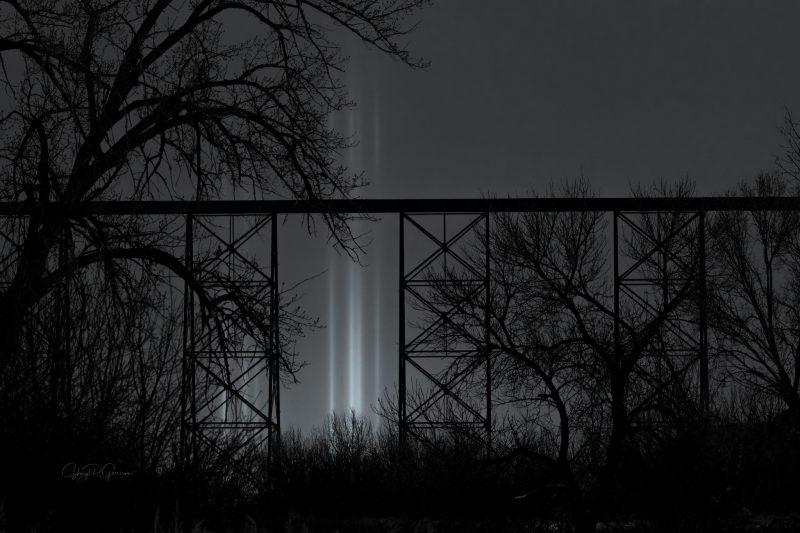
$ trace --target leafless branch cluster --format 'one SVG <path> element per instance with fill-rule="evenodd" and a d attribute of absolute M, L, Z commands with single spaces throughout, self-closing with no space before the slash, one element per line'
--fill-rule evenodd
<path fill-rule="evenodd" d="M 696 336 L 704 304 L 708 327 L 714 389 L 709 416 L 727 420 L 742 418 L 726 395 L 734 394 L 735 405 L 748 405 L 744 397 L 773 398 L 789 413 L 800 414 L 800 373 L 797 280 L 800 261 L 796 212 L 724 212 L 707 214 L 705 251 L 701 251 L 700 221 L 696 213 L 679 211 L 621 214 L 619 221 L 637 219 L 620 237 L 616 252 L 627 260 L 619 266 L 620 285 L 615 302 L 611 217 L 603 212 L 579 211 L 493 214 L 490 240 L 479 230 L 472 245 L 461 249 L 470 266 L 430 267 L 427 299 L 435 309 L 448 309 L 449 329 L 441 328 L 436 342 L 442 352 L 461 342 L 475 347 L 472 357 L 452 363 L 448 370 L 463 368 L 491 353 L 495 408 L 506 417 L 493 425 L 495 448 L 509 459 L 521 455 L 548 467 L 565 489 L 578 521 L 598 508 L 610 513 L 624 465 L 639 456 L 656 453 L 679 435 L 708 423 L 698 392 L 698 365 L 702 351 Z M 731 193 L 747 196 L 784 196 L 796 194 L 785 178 L 767 173 Z M 685 179 L 673 185 L 662 182 L 651 188 L 640 187 L 632 192 L 636 196 L 691 197 L 694 185 Z M 551 197 L 592 197 L 588 183 L 580 180 L 549 191 Z M 490 292 L 474 288 L 473 271 L 484 271 L 487 252 L 492 259 L 489 266 Z M 432 310 L 415 307 L 422 324 L 438 318 Z M 466 395 L 482 394 L 479 388 L 460 392 Z M 487 337 L 486 309 L 491 313 Z"/>
<path fill-rule="evenodd" d="M 28 202 L 34 215 L 4 223 L 4 243 L 14 255 L 13 266 L 4 273 L 0 304 L 3 311 L 3 344 L 12 351 L 28 310 L 65 277 L 96 263 L 120 273 L 136 262 L 147 271 L 163 269 L 186 281 L 210 316 L 216 311 L 213 297 L 201 291 L 202 279 L 215 273 L 188 269 L 176 244 L 180 227 L 136 216 L 123 220 L 81 213 L 80 203 L 93 200 L 192 199 L 244 198 L 317 200 L 350 197 L 363 180 L 340 164 L 342 152 L 352 143 L 329 125 L 330 113 L 353 105 L 338 77 L 347 64 L 338 39 L 349 34 L 415 68 L 424 64 L 410 55 L 402 43 L 425 0 L 395 0 L 383 2 L 326 0 L 305 2 L 188 0 L 46 2 L 13 0 L 0 3 L 0 80 L 5 94 L 0 115 L 0 170 L 3 174 L 0 199 Z M 355 255 L 359 246 L 350 232 L 347 216 L 327 215 L 323 218 L 336 243 Z M 263 313 L 246 294 L 230 294 L 243 320 Z M 69 261 L 54 261 L 59 242 L 66 237 L 78 245 Z"/>

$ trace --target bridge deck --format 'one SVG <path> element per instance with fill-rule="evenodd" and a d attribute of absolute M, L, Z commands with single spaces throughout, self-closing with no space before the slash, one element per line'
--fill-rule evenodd
<path fill-rule="evenodd" d="M 49 204 L 54 213 L 63 213 L 103 215 L 214 214 L 281 214 L 414 213 L 441 212 L 460 213 L 505 212 L 634 211 L 638 212 L 675 211 L 782 211 L 800 210 L 800 197 L 702 197 L 680 198 L 489 198 L 459 199 L 378 199 L 326 200 L 241 200 L 189 201 L 97 201 L 80 203 L 69 209 L 56 201 Z M 28 214 L 33 206 L 28 202 L 0 202 L 0 216 L 16 216 Z"/>

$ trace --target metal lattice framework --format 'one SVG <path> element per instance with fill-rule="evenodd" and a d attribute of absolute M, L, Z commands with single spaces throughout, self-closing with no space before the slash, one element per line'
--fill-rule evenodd
<path fill-rule="evenodd" d="M 709 401 L 708 380 L 708 367 L 705 242 L 705 211 L 659 210 L 655 211 L 614 211 L 613 216 L 614 291 L 616 323 L 614 332 L 616 351 L 622 350 L 623 333 L 627 332 L 629 338 L 634 337 L 648 323 L 658 323 L 658 333 L 644 350 L 641 364 L 649 366 L 649 372 L 657 372 L 662 364 L 670 375 L 687 375 L 699 367 L 699 404 L 703 411 L 707 410 Z M 620 311 L 621 305 L 628 309 L 628 316 Z"/>
<path fill-rule="evenodd" d="M 399 255 L 400 293 L 399 421 L 401 440 L 405 440 L 407 431 L 424 441 L 436 442 L 438 430 L 467 432 L 477 436 L 490 446 L 492 421 L 491 354 L 488 347 L 490 272 L 489 213 L 422 213 L 400 213 L 400 246 Z M 472 302 L 483 300 L 484 338 L 475 338 L 463 324 L 470 319 L 464 308 Z M 480 252 L 486 260 L 482 264 L 473 264 L 466 256 L 464 248 L 477 241 L 482 244 Z M 412 334 L 408 335 L 409 307 L 422 322 L 417 322 Z M 443 301 L 436 296 L 449 289 L 458 294 L 458 299 Z M 411 257 L 408 248 L 422 249 L 418 257 Z M 417 235 L 417 246 L 407 246 Z"/>
<path fill-rule="evenodd" d="M 196 303 L 195 291 L 185 287 L 183 334 L 184 346 L 181 412 L 181 440 L 182 460 L 190 464 L 210 454 L 233 472 L 228 463 L 240 464 L 255 451 L 266 449 L 269 462 L 279 435 L 280 419 L 278 366 L 280 357 L 278 315 L 279 302 L 278 281 L 277 215 L 270 213 L 265 215 L 243 216 L 226 215 L 186 216 L 186 265 L 190 273 L 201 271 L 205 274 L 199 281 L 199 286 L 209 298 L 226 302 L 231 292 L 247 293 L 250 298 L 261 301 L 269 316 L 266 338 L 256 339 L 237 322 L 235 314 L 223 303 L 211 322 L 201 319 L 202 311 Z"/>
<path fill-rule="evenodd" d="M 208 451 L 209 435 L 220 431 L 228 436 L 226 445 L 210 451 L 235 464 L 253 450 L 265 447 L 273 454 L 280 428 L 279 382 L 278 215 L 297 214 L 395 213 L 399 215 L 399 421 L 401 437 L 409 433 L 425 439 L 439 429 L 468 429 L 491 444 L 492 410 L 491 354 L 488 341 L 462 327 L 460 304 L 444 306 L 431 295 L 433 286 L 457 286 L 466 303 L 489 302 L 491 214 L 498 212 L 608 212 L 613 218 L 615 348 L 620 354 L 647 319 L 659 318 L 659 333 L 645 351 L 646 357 L 668 364 L 681 359 L 688 375 L 698 367 L 700 405 L 708 407 L 708 356 L 706 314 L 705 221 L 708 211 L 800 211 L 800 198 L 708 197 L 704 198 L 480 199 L 447 200 L 197 201 L 89 202 L 66 208 L 58 204 L 0 203 L 0 217 L 10 224 L 24 224 L 34 208 L 45 215 L 69 218 L 154 215 L 186 217 L 185 254 L 181 263 L 190 271 L 212 273 L 202 280 L 202 288 L 212 294 L 237 286 L 261 297 L 269 315 L 268 336 L 255 340 L 223 318 L 215 328 L 202 327 L 202 314 L 193 291 L 185 287 L 181 411 L 181 448 L 183 460 L 190 463 Z M 11 278 L 20 249 L 12 233 L 1 233 L 0 282 Z M 466 261 L 462 245 L 482 242 L 482 265 Z M 54 291 L 57 313 L 68 313 L 69 283 Z M 60 261 L 70 254 L 68 235 L 59 248 Z M 247 250 L 270 250 L 262 260 L 254 261 Z M 58 345 L 69 348 L 68 333 L 55 335 Z M 488 336 L 490 311 L 484 309 L 484 331 Z M 253 391 L 256 380 L 261 380 L 257 394 Z M 430 248 L 420 255 L 415 247 Z"/>

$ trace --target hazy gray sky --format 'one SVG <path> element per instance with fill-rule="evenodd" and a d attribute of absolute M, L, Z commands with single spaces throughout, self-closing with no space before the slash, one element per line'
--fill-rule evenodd
<path fill-rule="evenodd" d="M 699 194 L 715 194 L 771 166 L 780 149 L 779 127 L 786 106 L 800 114 L 800 69 L 796 67 L 800 41 L 800 1 L 511 1 L 453 0 L 439 2 L 424 13 L 419 28 L 409 39 L 413 51 L 431 61 L 428 71 L 414 71 L 348 41 L 352 59 L 346 80 L 359 107 L 334 119 L 343 132 L 356 132 L 361 144 L 345 157 L 355 170 L 365 170 L 372 185 L 361 193 L 366 197 L 476 197 L 488 193 L 520 195 L 582 172 L 602 196 L 626 195 L 630 184 L 688 176 L 697 182 Z M 374 239 L 363 269 L 332 253 L 321 239 L 301 239 L 295 220 L 282 230 L 281 275 L 286 282 L 328 269 L 328 273 L 307 285 L 305 304 L 330 327 L 309 335 L 299 346 L 308 366 L 300 375 L 302 383 L 283 393 L 283 425 L 311 429 L 332 407 L 341 410 L 353 405 L 365 411 L 384 387 L 392 387 L 397 375 L 397 219 L 393 217 L 371 227 Z"/>

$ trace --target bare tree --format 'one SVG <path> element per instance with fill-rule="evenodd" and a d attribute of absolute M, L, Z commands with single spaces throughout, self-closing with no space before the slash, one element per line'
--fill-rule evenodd
<path fill-rule="evenodd" d="M 0 342 L 6 355 L 15 351 L 26 312 L 68 274 L 95 262 L 121 271 L 136 263 L 146 270 L 157 264 L 186 281 L 211 316 L 216 303 L 202 291 L 199 280 L 214 273 L 188 270 L 170 246 L 176 230 L 138 216 L 126 221 L 82 213 L 81 202 L 103 199 L 211 199 L 229 197 L 238 190 L 239 197 L 320 199 L 349 197 L 362 180 L 338 164 L 340 152 L 350 143 L 327 124 L 330 112 L 352 105 L 337 77 L 345 62 L 329 24 L 412 66 L 422 65 L 402 47 L 401 39 L 413 26 L 406 21 L 427 1 L 310 0 L 301 2 L 190 0 L 48 2 L 8 0 L 0 3 L 0 80 L 7 95 L 0 121 L 3 132 L 0 143 L 1 199 L 26 201 L 30 216 L 5 221 L 6 247 L 2 253 L 14 256 L 0 293 Z M 230 293 L 242 322 L 255 328 L 263 314 L 244 294 Z M 345 217 L 325 216 L 326 223 L 341 245 L 351 244 Z M 67 233 L 76 244 L 74 257 L 60 263 L 54 260 L 57 244 Z"/>
<path fill-rule="evenodd" d="M 712 228 L 713 275 L 710 323 L 715 333 L 720 353 L 724 356 L 726 377 L 751 391 L 766 392 L 780 399 L 793 416 L 800 416 L 800 239 L 800 215 L 793 211 L 761 211 L 757 212 L 719 212 Z M 751 183 L 742 183 L 733 194 L 761 197 L 774 197 L 797 193 L 784 177 L 769 173 L 760 175 Z"/>
<path fill-rule="evenodd" d="M 800 180 L 800 123 L 796 121 L 791 111 L 787 109 L 785 115 L 783 124 L 780 128 L 780 132 L 783 137 L 783 154 L 777 158 L 777 167 L 782 172 L 785 177 L 798 181 Z"/>
<path fill-rule="evenodd" d="M 615 343 L 614 289 L 609 265 L 611 244 L 606 213 L 579 210 L 572 212 L 535 212 L 495 215 L 491 232 L 491 310 L 490 341 L 495 394 L 513 409 L 508 428 L 517 436 L 506 437 L 509 456 L 525 456 L 548 467 L 556 479 L 551 488 L 558 488 L 571 504 L 577 528 L 592 529 L 590 517 L 613 501 L 618 475 L 628 453 L 664 432 L 677 396 L 684 395 L 683 380 L 686 366 L 653 363 L 664 355 L 670 341 L 663 327 L 668 316 L 680 312 L 697 291 L 696 279 L 684 276 L 672 285 L 670 296 L 651 313 L 633 305 L 623 305 L 620 314 L 620 343 Z M 460 308 L 464 313 L 454 315 L 458 333 L 484 351 L 483 335 L 485 300 L 463 283 L 433 283 L 436 301 Z M 646 236 L 655 240 L 657 232 L 670 233 L 672 227 L 683 227 L 682 215 L 659 214 L 663 220 L 653 218 L 643 225 Z M 586 181 L 578 181 L 548 194 L 582 199 L 592 194 Z M 687 182 L 655 190 L 654 194 L 680 196 L 691 193 Z M 643 255 L 642 237 L 633 237 L 622 245 L 633 258 Z M 482 271 L 483 250 L 466 251 L 475 270 Z M 697 250 L 686 249 L 687 260 L 696 266 Z M 464 274 L 452 269 L 442 276 L 452 281 Z M 686 242 L 674 242 L 670 246 L 681 247 Z M 675 272 L 661 273 L 676 278 Z"/>
<path fill-rule="evenodd" d="M 4 96 L 0 103 L 0 201 L 24 202 L 25 213 L 0 219 L 0 437 L 6 457 L 24 457 L 24 435 L 51 436 L 50 420 L 71 428 L 74 440 L 104 446 L 103 457 L 118 449 L 141 474 L 169 470 L 177 442 L 179 337 L 175 328 L 184 288 L 194 294 L 206 330 L 215 329 L 215 349 L 221 353 L 244 336 L 267 347 L 270 306 L 253 286 L 258 267 L 240 267 L 233 278 L 219 268 L 218 251 L 207 244 L 196 251 L 191 267 L 184 260 L 185 221 L 172 217 L 90 215 L 81 206 L 95 200 L 331 199 L 352 197 L 364 179 L 340 165 L 341 153 L 352 144 L 329 124 L 330 113 L 353 105 L 339 78 L 346 66 L 340 39 L 353 37 L 414 68 L 423 65 L 406 52 L 403 42 L 425 0 L 311 0 L 302 2 L 194 0 L 0 0 L 0 81 Z M 281 299 L 281 342 L 287 344 L 311 324 L 291 295 Z M 353 254 L 358 246 L 348 229 L 348 217 L 329 215 L 321 219 L 338 244 Z M 290 346 L 281 352 L 282 375 L 292 378 L 299 367 Z M 23 480 L 26 473 L 14 466 L 16 476 L 5 478 Z M 232 339 L 230 323 L 239 328 Z"/>

